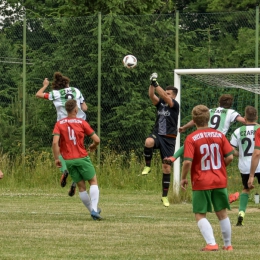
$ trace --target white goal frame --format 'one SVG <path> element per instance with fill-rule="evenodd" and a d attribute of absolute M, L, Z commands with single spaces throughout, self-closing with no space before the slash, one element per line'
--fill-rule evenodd
<path fill-rule="evenodd" d="M 200 74 L 256 74 L 256 78 L 260 72 L 260 68 L 221 68 L 217 69 L 175 69 L 174 72 L 174 85 L 178 90 L 178 94 L 176 98 L 176 100 L 180 105 L 180 112 L 181 110 L 181 76 L 183 75 Z M 173 189 L 176 194 L 179 194 L 181 173 L 180 160 L 178 159 L 174 162 L 173 173 Z M 176 139 L 175 152 L 180 148 L 180 134 L 178 134 Z M 181 116 L 179 113 L 178 128 L 179 130 L 181 120 Z M 255 80 L 258 81 L 258 78 Z"/>

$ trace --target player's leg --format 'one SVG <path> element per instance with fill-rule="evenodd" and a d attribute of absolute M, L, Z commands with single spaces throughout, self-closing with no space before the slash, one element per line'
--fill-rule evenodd
<path fill-rule="evenodd" d="M 150 135 L 145 141 L 144 152 L 145 166 L 142 172 L 142 175 L 146 175 L 151 172 L 151 163 L 153 155 L 154 146 L 156 141 L 156 135 L 154 134 L 152 135 Z"/>
<path fill-rule="evenodd" d="M 79 190 L 79 196 L 82 202 L 91 214 L 92 208 L 92 206 L 90 198 L 86 190 L 86 185 L 84 180 L 82 180 L 78 182 L 77 181 L 77 185 Z"/>
<path fill-rule="evenodd" d="M 175 146 L 176 140 L 175 138 L 163 137 L 159 136 L 158 138 L 160 143 L 160 153 L 162 161 L 162 173 L 163 171 L 162 178 L 162 196 L 161 200 L 164 206 L 167 207 L 170 205 L 168 198 L 168 191 L 170 186 L 171 176 L 171 165 L 164 163 L 163 158 L 168 157 L 169 155 L 174 153 Z"/>
<path fill-rule="evenodd" d="M 62 166 L 60 169 L 62 173 L 60 181 L 61 186 L 64 187 L 66 186 L 67 182 L 68 181 L 66 181 L 69 174 L 67 168 L 66 163 L 62 156 L 60 154 L 59 158 L 61 162 Z M 74 182 L 72 182 L 70 189 L 68 193 L 69 196 L 73 196 L 75 194 L 76 188 L 76 183 Z"/>
<path fill-rule="evenodd" d="M 98 208 L 99 198 L 99 189 L 95 169 L 93 165 L 89 156 L 86 157 L 81 159 L 81 174 L 83 177 L 85 181 L 86 179 L 89 183 L 90 187 L 89 192 L 91 203 L 92 208 L 91 211 L 91 217 L 95 220 L 100 220 L 102 219 L 100 215 L 101 209 Z"/>
<path fill-rule="evenodd" d="M 228 195 L 227 190 L 228 189 L 225 188 L 221 189 L 216 189 L 212 190 L 212 193 L 211 198 L 215 213 L 219 220 L 219 222 L 221 229 L 223 241 L 224 243 L 223 250 L 231 251 L 233 248 L 231 244 L 231 225 L 230 220 L 227 213 L 227 209 L 230 209 L 230 205 L 228 199 Z"/>
<path fill-rule="evenodd" d="M 61 166 L 60 170 L 62 173 L 60 181 L 61 187 L 65 187 L 67 183 L 66 181 L 68 176 L 68 172 L 65 160 L 63 158 L 60 154 L 59 156 L 59 160 L 61 161 L 62 168 Z"/>
<path fill-rule="evenodd" d="M 216 251 L 218 250 L 218 246 L 216 243 L 213 231 L 213 229 L 209 221 L 207 220 L 206 215 L 207 212 L 212 212 L 211 197 L 211 190 L 206 190 L 204 191 L 192 191 L 192 199 L 193 213 L 195 214 L 195 218 L 197 222 L 198 227 L 207 245 L 203 248 L 200 250 L 205 251 Z"/>

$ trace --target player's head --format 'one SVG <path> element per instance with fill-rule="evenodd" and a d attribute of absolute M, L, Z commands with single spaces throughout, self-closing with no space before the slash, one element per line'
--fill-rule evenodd
<path fill-rule="evenodd" d="M 208 107 L 207 107 L 203 105 L 198 105 L 194 107 L 192 111 L 192 118 L 197 127 L 203 127 L 208 126 L 209 119 L 210 117 L 210 113 Z"/>
<path fill-rule="evenodd" d="M 78 108 L 76 100 L 71 99 L 69 100 L 65 103 L 65 108 L 68 114 L 72 114 L 70 113 L 75 112 L 77 115 L 78 109 Z"/>
<path fill-rule="evenodd" d="M 166 88 L 166 92 L 169 96 L 170 94 L 174 99 L 176 97 L 178 93 L 178 89 L 176 87 L 172 86 L 167 86 Z"/>
<path fill-rule="evenodd" d="M 68 77 L 61 75 L 63 74 L 59 72 L 55 72 L 54 75 L 54 79 L 52 83 L 52 89 L 54 90 L 58 90 L 63 89 L 69 87 L 69 85 L 70 79 Z"/>
<path fill-rule="evenodd" d="M 254 107 L 250 106 L 246 106 L 245 111 L 245 120 L 249 122 L 254 122 L 257 120 L 258 114 L 257 116 L 257 111 Z"/>
<path fill-rule="evenodd" d="M 220 96 L 219 99 L 219 106 L 224 108 L 228 109 L 232 106 L 233 102 L 233 96 L 229 94 L 224 94 Z"/>

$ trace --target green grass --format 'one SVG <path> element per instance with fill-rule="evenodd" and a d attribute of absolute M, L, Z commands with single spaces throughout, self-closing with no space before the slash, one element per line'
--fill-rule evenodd
<path fill-rule="evenodd" d="M 0 181 L 0 195 L 1 199 L 0 218 L 0 259 L 44 259 L 150 259 L 242 259 L 258 259 L 260 255 L 259 249 L 259 206 L 254 204 L 253 199 L 256 190 L 251 192 L 244 227 L 236 227 L 238 208 L 238 202 L 232 203 L 232 210 L 228 212 L 232 223 L 232 243 L 234 247 L 234 252 L 203 252 L 199 251 L 205 244 L 196 224 L 191 206 L 191 184 L 186 192 L 174 193 L 172 185 L 169 192 L 170 208 L 163 207 L 161 201 L 161 168 L 159 156 L 155 153 L 151 173 L 147 176 L 141 176 L 141 171 L 144 164 L 132 153 L 128 156 L 114 153 L 106 150 L 107 154 L 102 160 L 102 164 L 98 165 L 94 157 L 92 157 L 97 173 L 100 190 L 100 201 L 99 205 L 102 209 L 103 221 L 97 222 L 92 220 L 79 198 L 78 193 L 73 197 L 67 196 L 70 180 L 65 188 L 61 188 L 59 182 L 60 172 L 54 165 L 52 156 L 49 152 L 32 153 L 24 158 L 9 158 L 6 154 L 0 157 L 0 168 L 4 173 L 4 179 Z M 241 191 L 241 180 L 236 161 L 228 167 L 228 192 Z M 218 246 L 223 246 L 219 224 L 215 214 L 211 213 L 207 215 L 213 227 Z"/>
<path fill-rule="evenodd" d="M 104 221 L 93 221 L 86 209 L 81 202 L 77 194 L 73 197 L 67 196 L 67 188 L 58 188 L 51 190 L 28 189 L 20 190 L 7 190 L 1 182 L 0 187 L 1 204 L 0 215 L 1 222 L 0 229 L 0 251 L 1 259 L 101 259 L 209 259 L 256 259 L 260 258 L 259 243 L 259 207 L 250 201 L 246 215 L 244 227 L 235 227 L 238 209 L 238 202 L 232 203 L 232 210 L 228 212 L 232 223 L 232 243 L 234 248 L 234 252 L 226 252 L 221 250 L 217 252 L 200 252 L 199 249 L 205 245 L 204 241 L 195 222 L 190 203 L 171 204 L 169 208 L 163 207 L 160 201 L 160 192 L 112 190 L 100 189 L 100 205 Z M 219 225 L 215 214 L 209 213 L 208 217 L 213 227 L 216 239 L 221 247 L 223 244 Z"/>

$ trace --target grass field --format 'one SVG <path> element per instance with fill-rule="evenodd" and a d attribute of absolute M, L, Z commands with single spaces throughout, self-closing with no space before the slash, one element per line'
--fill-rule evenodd
<path fill-rule="evenodd" d="M 119 190 L 115 189 L 100 189 L 100 206 L 102 210 L 101 215 L 105 218 L 101 221 L 93 221 L 78 197 L 78 192 L 73 198 L 67 195 L 68 187 L 63 188 L 59 187 L 47 190 L 33 189 L 7 189 L 3 186 L 4 182 L 0 182 L 0 195 L 1 199 L 0 218 L 0 260 L 27 259 L 140 259 L 218 259 L 260 259 L 259 241 L 260 235 L 260 207 L 250 200 L 246 214 L 244 227 L 235 227 L 238 209 L 238 202 L 232 203 L 232 210 L 228 212 L 232 223 L 232 243 L 234 248 L 233 252 L 222 251 L 214 252 L 199 252 L 205 243 L 196 225 L 190 203 L 171 204 L 169 208 L 163 207 L 160 201 L 160 192 Z M 208 217 L 213 226 L 218 245 L 223 246 L 219 225 L 215 215 L 211 213 Z"/>

